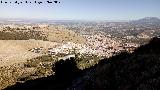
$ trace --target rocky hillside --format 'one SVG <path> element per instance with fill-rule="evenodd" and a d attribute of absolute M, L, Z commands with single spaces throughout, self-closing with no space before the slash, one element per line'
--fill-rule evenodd
<path fill-rule="evenodd" d="M 27 40 L 31 39 L 40 40 L 47 41 L 58 42 L 62 43 L 60 42 L 68 42 L 83 43 L 85 42 L 85 39 L 83 37 L 76 33 L 70 30 L 63 28 L 65 27 L 55 26 L 49 26 L 51 27 L 43 28 L 38 27 L 28 28 L 29 29 L 22 27 L 23 28 L 18 27 L 18 28 L 5 27 L 1 29 L 0 30 L 0 40 Z"/>
<path fill-rule="evenodd" d="M 40 56 L 42 56 L 42 54 L 33 53 L 28 50 L 30 50 L 34 48 L 44 47 L 42 48 L 47 51 L 47 49 L 52 47 L 56 45 L 56 43 L 63 43 L 67 42 L 80 43 L 85 43 L 85 39 L 83 37 L 76 33 L 72 31 L 59 26 L 52 26 L 44 28 L 36 27 L 37 28 L 33 27 L 28 28 L 26 27 L 9 27 L 9 26 L 0 29 L 0 67 L 10 65 L 17 63 L 24 62 L 28 60 L 26 59 L 31 59 Z"/>
<path fill-rule="evenodd" d="M 134 53 L 125 53 L 125 52 L 111 58 L 101 60 L 98 64 L 87 69 L 82 70 L 78 69 L 74 59 L 73 58 L 70 60 L 60 61 L 55 64 L 55 68 L 52 69 L 55 70 L 55 76 L 51 76 L 34 80 L 31 80 L 24 83 L 17 83 L 16 85 L 6 88 L 6 90 L 35 90 L 39 89 L 50 90 L 70 89 L 79 90 L 109 90 L 159 90 L 160 88 L 160 74 L 159 76 L 160 68 L 160 38 L 153 38 L 149 43 L 136 49 Z"/>
<path fill-rule="evenodd" d="M 160 88 L 160 74 L 159 76 L 160 70 L 160 38 L 155 38 L 151 40 L 149 44 L 139 47 L 135 52 L 131 54 L 125 53 L 125 52 L 111 58 L 102 60 L 97 66 L 92 69 L 88 70 L 87 73 L 80 79 L 83 79 L 80 84 L 77 79 L 77 84 L 74 83 L 71 87 L 71 88 L 75 88 L 77 89 L 79 88 L 84 89 L 103 90 L 159 90 Z M 88 78 L 86 79 L 85 77 L 87 76 Z"/>

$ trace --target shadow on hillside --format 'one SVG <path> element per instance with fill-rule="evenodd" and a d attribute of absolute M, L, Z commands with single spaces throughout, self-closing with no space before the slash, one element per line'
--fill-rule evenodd
<path fill-rule="evenodd" d="M 99 90 L 160 90 L 160 38 L 153 38 L 148 44 L 141 46 L 135 50 L 135 52 L 130 54 L 125 52 L 111 58 L 102 60 L 97 66 L 94 75 L 94 89 Z"/>
<path fill-rule="evenodd" d="M 66 88 L 67 88 L 67 86 L 71 85 L 72 80 L 76 78 L 77 76 L 81 76 L 80 75 L 81 70 L 78 69 L 76 65 L 76 63 L 74 59 L 74 58 L 69 59 L 71 60 L 64 60 L 66 61 L 62 60 L 60 61 L 55 64 L 55 68 L 53 68 L 55 72 L 55 75 L 47 77 L 39 78 L 40 79 L 26 81 L 25 83 L 18 83 L 15 85 L 7 88 L 4 90 L 62 90 Z"/>
<path fill-rule="evenodd" d="M 80 90 L 132 90 L 160 90 L 160 60 L 160 38 L 155 38 L 151 40 L 149 44 L 139 47 L 134 53 L 130 54 L 125 52 L 113 57 L 106 59 L 101 60 L 97 65 L 90 68 L 82 71 L 77 68 L 76 63 L 74 59 L 63 61 L 63 60 L 57 63 L 56 62 L 55 69 L 56 73 L 55 76 L 52 76 L 44 78 L 28 81 L 22 84 L 17 84 L 13 86 L 6 88 L 6 90 L 39 90 L 37 89 L 44 90 L 56 90 L 67 89 L 69 86 L 69 89 Z M 77 77 L 78 78 L 80 79 L 76 81 Z M 86 78 L 87 75 L 90 78 Z M 74 84 L 73 86 L 73 82 L 74 80 Z M 86 74 L 84 75 L 81 74 Z"/>

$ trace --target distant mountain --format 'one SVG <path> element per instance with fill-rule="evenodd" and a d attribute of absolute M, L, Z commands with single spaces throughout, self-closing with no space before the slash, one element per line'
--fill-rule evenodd
<path fill-rule="evenodd" d="M 136 24 L 143 23 L 160 23 L 160 19 L 156 17 L 147 17 L 137 20 L 131 21 L 131 23 L 138 23 Z"/>

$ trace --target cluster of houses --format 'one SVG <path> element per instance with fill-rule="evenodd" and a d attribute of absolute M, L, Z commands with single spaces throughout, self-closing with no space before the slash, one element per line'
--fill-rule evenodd
<path fill-rule="evenodd" d="M 42 53 L 43 51 L 43 47 L 38 47 L 40 48 L 33 48 L 28 51 L 30 51 L 36 53 Z"/>
<path fill-rule="evenodd" d="M 70 42 L 63 43 L 59 43 L 57 46 L 48 48 L 46 53 L 50 55 L 56 55 L 60 53 L 68 55 L 69 53 L 70 55 L 72 51 L 73 52 L 83 54 L 88 54 L 92 55 L 92 54 L 100 56 L 110 57 L 125 50 L 131 51 L 135 50 L 133 49 L 139 46 L 138 45 L 133 43 L 130 43 L 122 44 L 121 41 L 117 41 L 103 35 L 89 35 L 84 37 L 87 39 L 87 42 L 83 44 L 76 43 Z M 34 48 L 30 50 L 31 52 L 38 53 L 43 53 L 43 47 L 38 47 L 40 48 Z"/>

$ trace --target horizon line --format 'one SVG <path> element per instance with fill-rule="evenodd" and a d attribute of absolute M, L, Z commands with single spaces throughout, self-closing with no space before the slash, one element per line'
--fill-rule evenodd
<path fill-rule="evenodd" d="M 147 16 L 145 17 L 133 19 L 126 19 L 128 20 L 124 19 L 118 19 L 117 20 L 115 19 L 106 20 L 108 19 L 100 20 L 102 19 L 97 20 L 95 20 L 89 19 L 91 20 L 87 19 L 58 19 L 44 18 L 10 18 L 4 17 L 0 17 L 0 20 L 5 20 L 9 21 L 9 19 L 10 19 L 14 21 L 15 20 L 19 20 L 17 19 L 22 20 L 31 20 L 35 21 L 33 20 L 37 21 L 35 20 L 42 21 L 100 21 L 104 22 L 102 21 L 108 22 L 113 21 L 117 22 L 115 21 L 120 22 L 122 21 L 125 22 L 141 19 L 149 17 Z M 160 19 L 160 17 L 155 17 L 158 18 Z M 151 17 L 153 17 L 152 15 Z"/>

